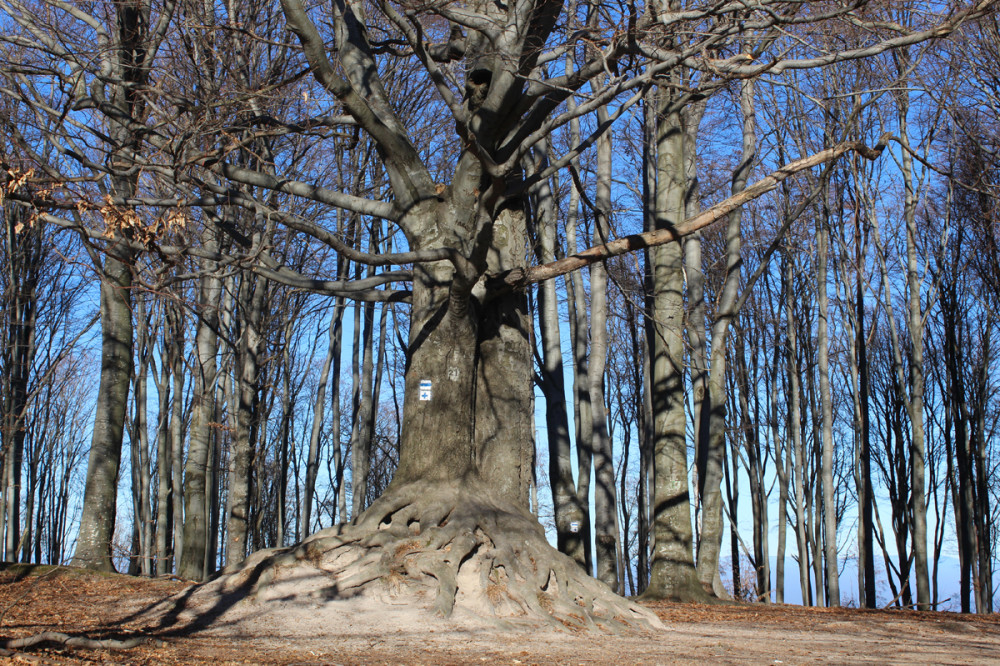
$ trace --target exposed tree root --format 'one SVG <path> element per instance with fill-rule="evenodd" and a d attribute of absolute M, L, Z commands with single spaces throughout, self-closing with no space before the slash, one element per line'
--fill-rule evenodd
<path fill-rule="evenodd" d="M 652 612 L 613 593 L 548 544 L 540 526 L 531 514 L 478 493 L 477 486 L 454 487 L 417 483 L 393 489 L 365 512 L 356 523 L 321 531 L 295 547 L 257 553 L 193 593 L 202 607 L 255 608 L 253 615 L 274 624 L 282 609 L 294 604 L 300 614 L 304 603 L 319 613 L 323 605 L 375 599 L 385 604 L 385 608 L 405 606 L 420 608 L 441 618 L 472 617 L 498 627 L 536 627 L 539 623 L 570 630 L 600 629 L 614 632 L 663 626 Z M 340 618 L 351 606 L 340 606 Z"/>
<path fill-rule="evenodd" d="M 46 631 L 26 637 L 7 641 L 5 645 L 7 650 L 15 650 L 30 647 L 44 643 L 53 643 L 73 648 L 96 649 L 126 650 L 146 644 L 154 644 L 159 645 L 163 642 L 146 637 L 137 637 L 123 640 L 115 639 L 91 639 L 58 632 Z"/>

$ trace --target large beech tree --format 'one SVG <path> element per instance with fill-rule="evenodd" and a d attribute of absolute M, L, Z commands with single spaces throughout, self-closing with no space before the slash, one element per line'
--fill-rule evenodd
<path fill-rule="evenodd" d="M 658 112 L 665 118 L 725 87 L 728 81 L 861 58 L 944 35 L 993 3 L 981 1 L 909 28 L 890 23 L 861 2 L 661 2 L 649 4 L 564 3 L 560 0 L 446 1 L 337 0 L 316 6 L 297 0 L 223 3 L 229 19 L 219 26 L 302 54 L 286 78 L 259 91 L 235 84 L 209 113 L 194 92 L 186 99 L 182 81 L 144 59 L 146 78 L 135 80 L 66 49 L 88 32 L 106 43 L 105 16 L 91 16 L 86 2 L 0 0 L 16 30 L 4 38 L 6 62 L 25 62 L 3 77 L 4 92 L 31 101 L 52 129 L 14 138 L 24 160 L 35 162 L 54 193 L 29 203 L 38 215 L 106 244 L 106 231 L 87 223 L 88 196 L 152 220 L 168 209 L 242 206 L 376 270 L 354 282 L 294 271 L 273 259 L 265 236 L 248 237 L 215 213 L 197 218 L 206 230 L 199 245 L 187 233 L 115 238 L 115 248 L 171 256 L 194 254 L 205 265 L 240 264 L 273 281 L 359 301 L 407 301 L 410 315 L 399 465 L 387 491 L 349 525 L 318 532 L 294 548 L 257 554 L 202 591 L 210 595 L 250 586 L 257 591 L 311 574 L 336 581 L 323 594 L 345 597 L 377 589 L 390 580 L 398 591 L 431 589 L 435 611 L 449 616 L 458 600 L 502 614 L 533 614 L 558 624 L 611 626 L 654 618 L 587 575 L 573 560 L 552 549 L 527 504 L 534 459 L 530 327 L 525 291 L 530 285 L 624 253 L 669 243 L 724 218 L 789 177 L 855 150 L 870 158 L 879 152 L 849 141 L 790 163 L 694 217 L 658 220 L 655 230 L 612 240 L 548 264 L 527 266 L 526 228 L 528 192 L 585 152 L 678 67 L 699 73 L 663 99 Z M 280 156 L 261 169 L 234 159 L 260 136 L 309 135 L 318 146 L 327 132 L 358 132 L 374 145 L 391 195 L 374 200 L 343 191 L 308 170 L 282 174 Z M 332 215 L 303 219 L 282 203 L 294 197 L 386 221 L 405 247 L 397 253 L 366 253 L 346 243 Z M 393 77 L 409 77 L 409 86 L 433 91 L 438 126 L 429 140 L 401 112 Z M 121 163 L 111 159 L 100 128 L 108 125 L 129 130 L 128 173 L 140 174 L 133 192 L 96 186 Z M 589 118 L 579 142 L 571 142 L 538 169 L 524 169 L 535 145 L 583 117 Z M 290 110 L 304 116 L 276 118 L 257 102 L 284 86 L 300 90 L 305 103 Z M 146 116 L 127 115 L 97 94 L 111 84 L 145 100 Z M 807 47 L 811 35 L 851 25 L 841 51 Z M 162 43 L 187 49 L 199 35 L 190 22 L 178 19 Z M 792 56 L 768 51 L 778 32 L 799 34 L 804 46 Z M 654 523 L 683 492 L 673 493 L 659 468 Z M 280 10 L 290 33 L 258 36 L 255 22 Z M 219 236 L 232 238 L 234 253 L 219 257 Z M 201 556 L 186 536 L 182 563 Z M 656 559 L 675 555 L 654 549 L 652 571 L 665 570 Z M 160 48 L 161 67 L 169 67 L 170 49 Z M 132 3 L 149 15 L 153 1 Z M 40 31 L 39 15 L 51 23 Z"/>

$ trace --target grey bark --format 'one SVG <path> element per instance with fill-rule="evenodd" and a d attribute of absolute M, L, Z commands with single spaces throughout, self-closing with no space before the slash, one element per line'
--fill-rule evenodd
<path fill-rule="evenodd" d="M 614 462 L 605 406 L 604 381 L 608 349 L 607 334 L 607 291 L 608 285 L 607 270 L 603 263 L 591 264 L 590 276 L 591 296 L 591 350 L 588 369 L 590 394 L 595 478 L 595 531 L 596 577 L 606 583 L 615 591 L 619 591 L 618 534 L 616 522 L 616 495 Z M 610 234 L 612 144 L 610 135 L 605 134 L 597 142 L 597 177 L 594 218 L 595 226 L 594 244 L 606 241 Z M 606 121 L 607 109 L 598 112 L 598 122 Z"/>
<path fill-rule="evenodd" d="M 184 579 L 201 580 L 206 577 L 206 557 L 210 535 L 207 496 L 211 479 L 210 471 L 213 423 L 215 419 L 219 314 L 218 310 L 221 288 L 221 281 L 216 271 L 216 262 L 205 258 L 202 262 L 203 276 L 199 282 L 198 316 L 195 341 L 196 357 L 189 449 L 184 471 L 184 501 L 183 546 L 177 574 Z M 218 242 L 211 230 L 205 229 L 204 247 L 210 253 L 218 252 Z"/>
<path fill-rule="evenodd" d="M 185 320 L 183 311 L 177 304 L 170 304 L 167 310 L 168 359 L 171 365 L 173 388 L 170 410 L 170 441 L 172 450 L 171 461 L 171 502 L 173 525 L 173 545 L 171 571 L 177 563 L 183 551 L 184 535 L 184 488 L 183 484 L 185 431 L 184 382 Z"/>
<path fill-rule="evenodd" d="M 698 417 L 701 423 L 697 448 L 697 465 L 702 511 L 701 539 L 698 550 L 698 575 L 702 585 L 721 598 L 726 595 L 719 577 L 719 558 L 723 531 L 721 486 L 726 424 L 726 359 L 728 332 L 736 313 L 741 274 L 742 208 L 738 208 L 729 215 L 726 239 L 726 275 L 712 329 L 710 366 L 707 386 Z M 733 176 L 731 191 L 735 195 L 746 189 L 749 175 L 756 158 L 756 123 L 753 80 L 749 79 L 742 83 L 740 91 L 740 108 L 743 121 L 741 161 Z"/>
<path fill-rule="evenodd" d="M 769 376 L 769 421 L 775 470 L 779 488 L 777 511 L 777 539 L 774 590 L 775 594 L 775 603 L 784 603 L 784 574 L 787 531 L 787 510 L 790 470 L 790 456 L 788 452 L 787 437 L 781 437 L 779 430 L 778 391 L 778 372 L 781 356 L 781 347 L 775 343 Z M 782 298 L 789 298 L 784 288 L 783 279 Z"/>
<path fill-rule="evenodd" d="M 904 206 L 904 219 L 906 226 L 907 323 L 910 339 L 908 416 L 911 424 L 910 460 L 911 488 L 910 508 L 913 522 L 913 550 L 917 603 L 917 610 L 931 610 L 931 604 L 927 552 L 926 496 L 924 395 L 925 389 L 923 335 L 925 317 L 921 303 L 921 290 L 922 280 L 918 265 L 917 246 L 917 198 L 914 184 L 913 159 L 910 151 L 907 120 L 909 101 L 907 92 L 899 93 L 899 130 L 902 144 L 901 161 L 905 193 Z"/>
<path fill-rule="evenodd" d="M 355 338 L 353 371 L 354 387 L 354 413 L 350 445 L 352 460 L 352 517 L 358 516 L 366 506 L 368 491 L 368 479 L 370 471 L 372 438 L 371 421 L 374 408 L 372 401 L 374 364 L 374 303 L 367 303 L 362 307 L 357 307 L 355 311 Z M 360 326 L 363 314 L 363 325 Z"/>
<path fill-rule="evenodd" d="M 312 510 L 318 473 L 321 444 L 320 440 L 325 416 L 326 394 L 334 359 L 340 355 L 341 348 L 344 305 L 342 297 L 335 302 L 328 329 L 328 341 L 326 353 L 320 373 L 313 413 L 313 418 L 306 464 L 306 475 L 304 487 L 299 539 L 304 540 L 312 531 Z M 337 439 L 331 438 L 332 446 L 339 448 L 340 444 Z M 335 384 L 339 383 L 339 375 L 335 372 L 334 377 Z"/>
<path fill-rule="evenodd" d="M 285 546 L 285 529 L 287 518 L 287 483 L 288 479 L 292 420 L 297 388 L 293 390 L 291 375 L 293 371 L 291 356 L 292 338 L 292 327 L 295 317 L 289 312 L 284 323 L 281 374 L 281 417 L 279 431 L 277 456 L 278 466 L 276 485 L 275 546 L 279 548 Z"/>
<path fill-rule="evenodd" d="M 154 378 L 157 389 L 157 447 L 156 512 L 155 559 L 154 575 L 165 575 L 172 571 L 173 516 L 172 505 L 172 485 L 173 455 L 170 425 L 171 403 L 171 365 L 167 349 L 171 343 L 164 341 L 160 358 L 158 374 L 154 370 Z M 169 306 L 164 302 L 161 306 L 160 320 L 163 325 L 164 336 L 170 336 L 170 331 L 166 311 Z"/>
<path fill-rule="evenodd" d="M 591 446 L 593 420 L 588 378 L 588 365 L 589 323 L 587 317 L 586 299 L 582 276 L 575 271 L 566 278 L 567 305 L 569 317 L 569 328 L 573 359 L 573 394 L 575 435 L 574 439 L 577 457 L 576 503 L 580 510 L 579 537 L 582 545 L 584 569 L 589 573 L 593 573 L 593 552 L 591 546 L 592 537 L 590 508 L 590 491 L 593 451 Z M 580 204 L 580 193 L 575 184 L 570 189 L 565 222 L 566 250 L 569 255 L 578 251 L 577 236 L 578 213 Z M 581 137 L 580 122 L 575 118 L 570 124 L 571 142 L 578 143 Z M 572 57 L 567 55 L 565 72 L 570 73 L 574 70 Z M 566 103 L 573 109 L 575 102 L 571 97 Z"/>
<path fill-rule="evenodd" d="M 830 381 L 829 354 L 830 345 L 828 329 L 829 313 L 829 302 L 827 290 L 829 247 L 829 212 L 824 204 L 821 217 L 817 222 L 817 283 L 818 313 L 817 333 L 821 418 L 822 456 L 820 482 L 822 488 L 823 551 L 828 606 L 840 607 L 840 599 L 837 536 L 837 522 L 833 467 L 833 402 Z"/>
<path fill-rule="evenodd" d="M 527 510 L 529 506 L 529 493 L 534 467 L 533 383 L 531 379 L 532 357 L 531 324 L 525 295 L 521 293 L 502 295 L 482 310 L 478 324 L 475 420 L 476 457 L 480 472 L 494 490 L 504 499 Z M 499 272 L 523 268 L 526 264 L 526 213 L 524 200 L 516 199 L 508 202 L 493 224 L 491 247 L 487 255 L 487 270 Z"/>
<path fill-rule="evenodd" d="M 651 375 L 653 450 L 652 530 L 653 536 L 650 582 L 643 596 L 691 601 L 706 597 L 694 567 L 693 536 L 685 434 L 686 418 L 684 403 L 684 325 L 682 248 L 676 243 L 648 249 L 647 262 L 650 266 L 652 290 L 648 335 L 652 352 Z M 684 218 L 687 180 L 683 126 L 679 112 L 670 108 L 669 94 L 663 91 L 656 137 L 656 189 L 653 204 L 655 228 L 664 228 L 674 225 Z"/>
<path fill-rule="evenodd" d="M 768 499 L 766 488 L 764 462 L 760 442 L 760 388 L 751 389 L 759 375 L 755 372 L 752 380 L 746 357 L 746 332 L 742 326 L 738 331 L 735 344 L 736 374 L 739 396 L 740 420 L 744 434 L 744 444 L 753 520 L 752 526 L 755 575 L 755 599 L 766 603 L 770 601 L 770 572 L 767 511 Z M 758 351 L 753 348 L 754 370 L 757 368 Z M 753 410 L 751 414 L 750 395 L 753 400 Z"/>
<path fill-rule="evenodd" d="M 150 503 L 150 480 L 147 401 L 147 384 L 152 343 L 150 337 L 150 313 L 147 309 L 147 298 L 143 296 L 136 299 L 137 344 L 138 360 L 133 383 L 134 417 L 130 435 L 132 480 L 133 510 L 139 549 L 133 555 L 136 559 L 129 568 L 136 568 L 144 576 L 151 576 L 153 571 L 152 542 L 152 515 Z"/>
<path fill-rule="evenodd" d="M 117 500 L 117 486 L 129 386 L 132 370 L 132 328 L 130 293 L 132 277 L 130 265 L 109 254 L 105 259 L 101 281 L 102 362 L 101 383 L 98 394 L 78 541 L 72 562 L 76 566 L 106 571 L 114 571 L 111 555 Z"/>
<path fill-rule="evenodd" d="M 578 562 L 581 567 L 585 566 L 584 547 L 580 537 L 583 514 L 572 473 L 571 442 L 565 390 L 564 367 L 556 281 L 550 280 L 539 285 L 537 295 L 538 322 L 542 352 L 540 385 L 545 401 L 545 412 L 548 447 L 550 484 L 552 491 L 558 549 Z M 542 180 L 535 192 L 535 233 L 538 239 L 536 250 L 538 260 L 543 264 L 555 260 L 557 221 L 556 202 L 548 180 Z M 539 149 L 538 170 L 546 168 L 547 143 Z"/>
<path fill-rule="evenodd" d="M 118 475 L 129 385 L 132 373 L 131 266 L 133 252 L 125 242 L 107 252 L 101 272 L 102 366 L 78 542 L 73 561 L 75 565 L 102 570 L 114 570 L 111 554 L 116 508 Z M 115 108 L 115 113 L 109 115 L 109 132 L 114 148 L 109 160 L 112 165 L 111 188 L 115 195 L 128 198 L 137 192 L 137 176 L 130 170 L 134 165 L 134 149 L 139 140 L 135 125 L 141 125 L 146 103 L 137 91 L 149 80 L 150 64 L 174 9 L 173 2 L 164 5 L 151 36 L 150 29 L 151 3 L 134 0 L 116 5 L 114 14 L 115 26 L 109 32 L 114 35 L 113 54 L 105 62 L 110 69 L 110 100 L 103 87 L 94 85 L 90 92 Z M 127 220 L 114 235 L 128 239 L 130 232 Z"/>
<path fill-rule="evenodd" d="M 237 353 L 233 356 L 236 388 L 236 405 L 229 407 L 236 412 L 236 428 L 231 447 L 228 473 L 227 518 L 225 561 L 227 566 L 242 561 L 247 554 L 249 528 L 248 519 L 253 454 L 257 444 L 257 408 L 259 401 L 261 363 L 264 341 L 263 333 L 261 329 L 265 302 L 269 290 L 267 281 L 245 271 L 241 277 L 238 296 L 241 319 Z"/>
<path fill-rule="evenodd" d="M 588 379 L 588 336 L 589 324 L 586 312 L 586 301 L 581 276 L 577 273 L 571 273 L 566 280 L 567 302 L 569 313 L 569 328 L 573 351 L 573 389 L 575 436 L 577 459 L 577 504 L 581 511 L 580 531 L 584 557 L 584 567 L 588 572 L 593 573 L 593 553 L 591 548 L 590 489 L 593 452 L 591 447 L 593 421 Z M 574 186 L 571 192 L 566 224 L 567 252 L 571 254 L 577 251 L 577 240 L 576 219 L 579 196 Z"/>

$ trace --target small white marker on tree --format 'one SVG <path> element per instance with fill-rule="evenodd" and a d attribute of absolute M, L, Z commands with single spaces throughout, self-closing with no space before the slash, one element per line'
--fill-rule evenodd
<path fill-rule="evenodd" d="M 430 401 L 432 394 L 432 382 L 429 380 L 421 380 L 419 384 L 419 401 Z"/>

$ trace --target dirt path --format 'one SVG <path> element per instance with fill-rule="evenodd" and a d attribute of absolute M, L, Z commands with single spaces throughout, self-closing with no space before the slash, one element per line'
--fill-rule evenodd
<path fill-rule="evenodd" d="M 730 664 L 884 663 L 1000 664 L 1000 617 L 977 618 L 948 613 L 811 609 L 789 606 L 746 605 L 723 608 L 673 604 L 651 605 L 667 627 L 664 632 L 617 636 L 545 631 L 529 632 L 462 631 L 442 620 L 433 631 L 358 633 L 347 626 L 332 626 L 323 638 L 305 635 L 293 638 L 268 634 L 266 621 L 251 635 L 242 635 L 227 625 L 196 633 L 158 633 L 157 642 L 122 651 L 76 649 L 50 643 L 5 653 L 0 663 L 86 664 L 95 663 L 167 664 L 179 663 L 224 664 L 270 663 L 279 664 L 367 664 L 392 663 L 457 664 L 630 664 L 697 663 Z M 66 568 L 13 566 L 0 570 L 0 644 L 44 631 L 56 631 L 76 636 L 119 639 L 149 636 L 147 622 L 138 619 L 138 613 L 189 587 L 183 582 L 94 574 Z"/>

